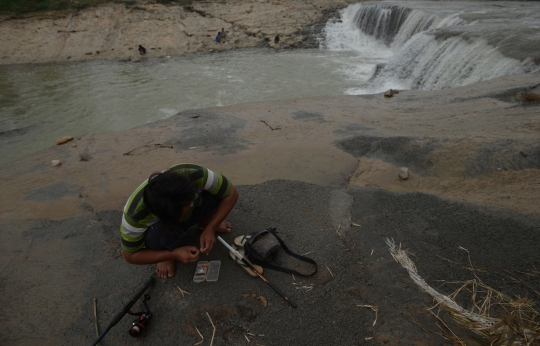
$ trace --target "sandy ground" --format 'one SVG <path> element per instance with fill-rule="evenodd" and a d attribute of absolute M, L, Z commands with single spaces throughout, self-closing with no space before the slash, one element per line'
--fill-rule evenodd
<path fill-rule="evenodd" d="M 223 261 L 219 282 L 193 284 L 194 265 L 179 265 L 174 279 L 159 280 L 150 292 L 155 316 L 145 340 L 137 341 L 126 334 L 132 317 L 123 319 L 107 336 L 102 345 L 137 344 L 197 344 L 202 333 L 205 346 L 210 344 L 212 329 L 207 312 L 216 326 L 214 345 L 361 345 L 453 345 L 433 331 L 440 331 L 425 307 L 433 305 L 429 297 L 421 293 L 389 254 L 383 237 L 391 237 L 411 252 L 421 275 L 445 294 L 457 289 L 455 282 L 473 278 L 467 255 L 459 247 L 467 248 L 480 278 L 502 292 L 536 299 L 539 291 L 540 171 L 540 103 L 525 103 L 517 96 L 522 92 L 538 93 L 540 74 L 507 77 L 455 89 L 425 92 L 403 91 L 389 99 L 381 95 L 349 96 L 258 103 L 183 112 L 166 120 L 118 133 L 89 135 L 49 149 L 0 168 L 0 261 L 2 269 L 0 312 L 7 317 L 0 334 L 3 345 L 69 345 L 90 344 L 95 337 L 92 298 L 98 298 L 98 316 L 102 329 L 153 272 L 153 266 L 129 266 L 120 256 L 118 231 L 122 207 L 132 190 L 152 172 L 179 162 L 198 162 L 224 174 L 240 187 L 240 201 L 230 216 L 236 234 L 251 233 L 266 227 L 277 227 L 287 244 L 298 253 L 310 253 L 320 266 L 313 278 L 302 278 L 268 270 L 265 274 L 300 306 L 293 310 L 261 280 L 250 278 L 228 258 L 227 250 L 217 244 L 209 258 Z M 453 331 L 473 346 L 481 342 L 446 318 Z M 401 166 L 410 168 L 409 180 L 397 179 Z M 356 305 L 377 305 L 377 316 L 373 310 Z M 62 160 L 62 166 L 51 167 L 52 159 Z M 176 286 L 193 294 L 182 297 Z"/>

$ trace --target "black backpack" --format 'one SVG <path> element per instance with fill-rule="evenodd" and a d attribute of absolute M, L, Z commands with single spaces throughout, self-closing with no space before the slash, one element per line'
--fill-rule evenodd
<path fill-rule="evenodd" d="M 316 262 L 309 258 L 296 254 L 289 250 L 281 239 L 277 236 L 275 228 L 269 228 L 252 234 L 244 243 L 244 253 L 252 263 L 259 265 L 265 268 L 271 269 L 302 276 L 311 276 L 317 273 L 318 268 Z M 315 270 L 310 274 L 304 274 L 294 270 L 271 264 L 270 264 L 276 257 L 281 246 L 287 254 L 300 260 L 315 265 Z"/>

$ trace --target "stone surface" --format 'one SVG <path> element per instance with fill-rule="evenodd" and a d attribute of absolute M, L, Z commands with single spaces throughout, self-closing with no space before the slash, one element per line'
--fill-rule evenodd
<path fill-rule="evenodd" d="M 394 94 L 396 94 L 395 90 L 391 89 L 388 89 L 388 90 L 384 92 L 384 97 L 390 98 L 388 97 L 393 97 Z"/>
<path fill-rule="evenodd" d="M 55 141 L 56 145 L 60 145 L 68 142 L 73 140 L 74 138 L 71 136 L 64 136 L 59 138 Z"/>
<path fill-rule="evenodd" d="M 400 179 L 407 180 L 409 177 L 409 172 L 408 168 L 404 167 L 402 167 L 399 174 Z"/>
<path fill-rule="evenodd" d="M 167 6 L 150 2 L 139 2 L 131 5 L 111 4 L 69 13 L 54 13 L 47 15 L 31 15 L 18 19 L 7 17 L 0 18 L 0 64 L 36 63 L 97 60 L 128 60 L 135 61 L 155 57 L 176 56 L 188 53 L 259 47 L 274 47 L 273 38 L 279 32 L 281 48 L 302 47 L 317 47 L 318 43 L 311 31 L 319 31 L 326 21 L 337 9 L 345 7 L 355 1 L 347 0 L 326 1 L 322 0 L 258 1 L 237 0 L 224 3 L 208 2 L 195 2 L 190 6 Z M 223 27 L 227 31 L 228 43 L 216 44 L 213 38 Z M 142 58 L 138 51 L 138 45 L 144 46 L 148 51 Z"/>

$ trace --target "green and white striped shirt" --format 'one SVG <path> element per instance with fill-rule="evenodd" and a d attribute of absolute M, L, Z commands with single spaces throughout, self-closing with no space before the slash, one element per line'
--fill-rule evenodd
<path fill-rule="evenodd" d="M 120 228 L 122 240 L 122 249 L 127 252 L 134 252 L 142 249 L 145 245 L 145 232 L 148 227 L 160 220 L 145 207 L 143 196 L 143 191 L 149 180 L 145 180 L 132 194 L 125 205 L 124 210 L 121 227 Z M 189 219 L 194 208 L 201 203 L 200 192 L 205 191 L 221 199 L 230 195 L 232 185 L 227 178 L 206 168 L 199 165 L 187 163 L 183 163 L 174 166 L 167 170 L 186 174 L 189 178 L 196 192 L 196 198 L 193 205 L 190 210 L 180 221 L 185 221 Z"/>

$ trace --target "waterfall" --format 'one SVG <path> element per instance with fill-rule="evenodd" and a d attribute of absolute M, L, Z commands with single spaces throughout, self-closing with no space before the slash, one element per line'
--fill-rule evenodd
<path fill-rule="evenodd" d="M 475 32 L 471 28 L 477 28 L 476 24 L 463 19 L 460 12 L 439 14 L 429 13 L 423 10 L 388 4 L 367 4 L 360 3 L 351 5 L 342 11 L 339 20 L 330 20 L 325 27 L 321 49 L 356 51 L 359 55 L 359 64 L 371 64 L 371 79 L 359 81 L 360 88 L 350 93 L 371 93 L 383 91 L 389 88 L 431 90 L 460 86 L 505 75 L 540 71 L 539 67 L 530 58 L 518 59 L 506 56 L 501 52 L 483 36 L 487 30 Z"/>

